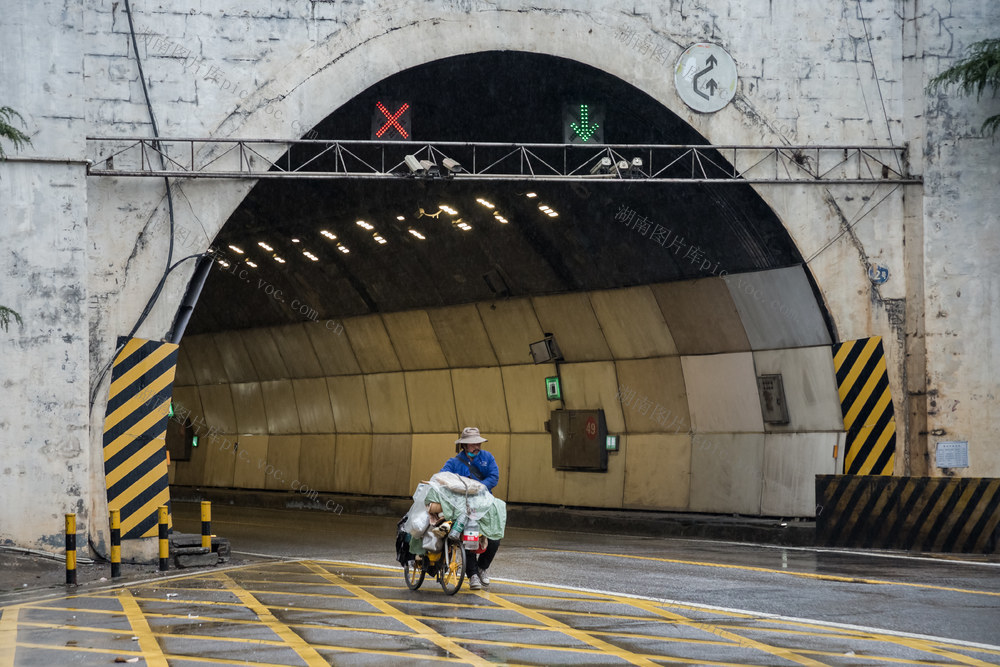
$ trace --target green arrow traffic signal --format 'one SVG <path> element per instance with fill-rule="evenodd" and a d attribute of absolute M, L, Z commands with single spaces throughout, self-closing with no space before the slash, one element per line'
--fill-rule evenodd
<path fill-rule="evenodd" d="M 570 125 L 571 128 L 581 140 L 585 142 L 589 140 L 600 126 L 597 124 L 590 124 L 589 117 L 589 106 L 581 103 L 579 116 L 580 122 L 572 122 Z"/>

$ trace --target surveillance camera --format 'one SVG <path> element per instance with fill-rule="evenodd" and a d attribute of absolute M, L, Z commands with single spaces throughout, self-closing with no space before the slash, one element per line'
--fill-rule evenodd
<path fill-rule="evenodd" d="M 599 161 L 594 164 L 590 171 L 591 175 L 605 174 L 609 174 L 613 163 L 610 157 L 602 157 Z"/>
<path fill-rule="evenodd" d="M 407 155 L 404 157 L 404 161 L 411 173 L 416 174 L 420 174 L 424 172 L 424 168 L 419 160 L 413 155 Z"/>

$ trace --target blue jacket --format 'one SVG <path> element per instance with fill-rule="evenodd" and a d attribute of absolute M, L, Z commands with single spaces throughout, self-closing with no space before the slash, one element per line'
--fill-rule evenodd
<path fill-rule="evenodd" d="M 476 457 L 469 459 L 464 451 L 449 459 L 442 468 L 440 472 L 451 472 L 469 478 L 476 479 L 464 461 L 471 460 L 472 464 L 482 477 L 481 481 L 491 492 L 499 482 L 499 469 L 494 457 L 487 451 L 481 450 Z"/>

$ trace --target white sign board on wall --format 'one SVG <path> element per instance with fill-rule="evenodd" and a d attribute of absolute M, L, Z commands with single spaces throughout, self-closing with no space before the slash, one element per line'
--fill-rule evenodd
<path fill-rule="evenodd" d="M 969 468 L 969 462 L 968 441 L 941 441 L 937 443 L 935 460 L 937 468 Z"/>

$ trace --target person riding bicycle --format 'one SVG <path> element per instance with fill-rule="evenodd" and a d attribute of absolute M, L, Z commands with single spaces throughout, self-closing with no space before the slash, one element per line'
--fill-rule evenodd
<path fill-rule="evenodd" d="M 450 472 L 480 481 L 491 493 L 499 481 L 499 469 L 495 459 L 489 452 L 481 449 L 481 445 L 487 441 L 476 427 L 465 427 L 456 442 L 456 455 L 448 460 L 442 468 L 440 472 Z M 469 579 L 470 589 L 477 590 L 490 583 L 488 569 L 498 551 L 500 540 L 490 539 L 485 551 L 477 556 L 469 551 L 466 560 L 466 573 Z"/>

